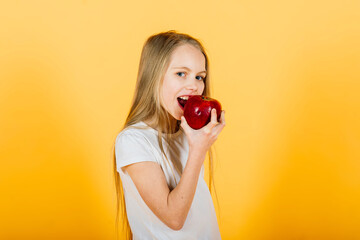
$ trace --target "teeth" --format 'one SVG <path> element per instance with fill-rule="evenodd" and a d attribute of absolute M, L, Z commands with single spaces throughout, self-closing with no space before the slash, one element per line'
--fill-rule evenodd
<path fill-rule="evenodd" d="M 182 96 L 178 98 L 185 100 L 188 100 L 189 96 Z"/>

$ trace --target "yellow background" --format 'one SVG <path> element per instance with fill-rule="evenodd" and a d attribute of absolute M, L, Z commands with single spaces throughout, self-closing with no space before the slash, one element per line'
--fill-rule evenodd
<path fill-rule="evenodd" d="M 112 144 L 128 113 L 134 89 L 141 49 L 147 37 L 157 32 L 174 29 L 201 39 L 209 54 L 212 74 L 212 95 L 222 103 L 226 113 L 227 125 L 216 142 L 216 159 L 215 178 L 220 207 L 216 207 L 222 239 L 264 240 L 355 240 L 360 238 L 360 1 L 228 1 L 61 1 L 16 1 L 0 2 L 0 208 L 0 239 L 96 239 L 115 239 L 115 189 L 113 183 L 111 155 Z"/>

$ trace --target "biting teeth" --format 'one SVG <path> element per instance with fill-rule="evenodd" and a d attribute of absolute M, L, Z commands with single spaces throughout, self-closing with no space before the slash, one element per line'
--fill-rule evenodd
<path fill-rule="evenodd" d="M 178 98 L 185 100 L 188 100 L 189 96 L 182 96 Z"/>

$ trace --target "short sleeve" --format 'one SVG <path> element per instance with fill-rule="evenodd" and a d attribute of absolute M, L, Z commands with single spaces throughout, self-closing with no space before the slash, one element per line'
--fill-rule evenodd
<path fill-rule="evenodd" d="M 120 171 L 122 167 L 135 163 L 139 162 L 148 161 L 157 162 L 152 147 L 146 137 L 139 134 L 129 133 L 118 134 L 118 136 L 116 139 L 115 148 L 117 171 Z"/>

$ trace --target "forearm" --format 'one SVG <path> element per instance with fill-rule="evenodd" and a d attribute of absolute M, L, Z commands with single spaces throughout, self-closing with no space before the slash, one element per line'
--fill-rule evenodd
<path fill-rule="evenodd" d="M 167 203 L 169 211 L 170 217 L 174 221 L 174 225 L 177 225 L 179 229 L 182 227 L 185 221 L 189 211 L 195 194 L 198 181 L 202 165 L 203 162 L 206 156 L 206 153 L 198 153 L 195 151 L 190 151 L 189 153 L 188 160 L 181 177 L 180 181 L 176 187 L 170 192 L 167 199 Z"/>

